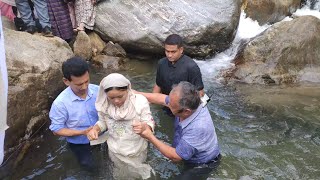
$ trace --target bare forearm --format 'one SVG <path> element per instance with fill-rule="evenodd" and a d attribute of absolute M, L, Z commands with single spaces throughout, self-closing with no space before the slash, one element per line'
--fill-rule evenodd
<path fill-rule="evenodd" d="M 166 95 L 159 93 L 151 93 L 139 92 L 135 92 L 142 95 L 146 97 L 150 103 L 158 104 L 161 105 L 166 106 L 165 101 Z"/>
<path fill-rule="evenodd" d="M 156 84 L 155 84 L 152 92 L 155 93 L 161 93 L 161 88 Z"/>
<path fill-rule="evenodd" d="M 166 157 L 175 162 L 181 161 L 182 159 L 176 152 L 175 148 L 172 147 L 166 144 L 159 140 L 152 134 L 147 138 L 161 153 Z"/>
<path fill-rule="evenodd" d="M 64 136 L 76 136 L 83 135 L 87 134 L 85 132 L 85 130 L 77 130 L 65 128 L 63 128 L 58 131 L 54 132 L 55 135 Z"/>

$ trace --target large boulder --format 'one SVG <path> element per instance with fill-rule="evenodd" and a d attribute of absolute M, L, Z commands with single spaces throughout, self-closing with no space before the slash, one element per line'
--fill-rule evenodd
<path fill-rule="evenodd" d="M 278 22 L 285 18 L 285 17 L 290 15 L 294 12 L 299 8 L 300 8 L 301 0 L 244 0 L 243 5 L 245 11 L 248 17 L 249 17 L 254 20 L 256 20 L 262 25 L 267 23 L 271 23 L 272 24 L 276 22 Z"/>
<path fill-rule="evenodd" d="M 278 84 L 285 83 L 294 83 L 302 81 L 320 82 L 320 20 L 312 16 L 303 16 L 291 21 L 281 22 L 275 24 L 265 32 L 247 44 L 247 45 L 235 61 L 236 67 L 233 71 L 232 75 L 234 78 L 247 83 L 257 83 L 261 84 L 268 83 L 274 83 Z"/>
<path fill-rule="evenodd" d="M 18 144 L 21 138 L 27 138 L 34 132 L 33 130 L 48 120 L 48 111 L 53 100 L 63 88 L 61 68 L 62 62 L 73 56 L 73 52 L 67 43 L 58 37 L 50 38 L 45 37 L 38 34 L 34 35 L 24 32 L 20 32 L 7 29 L 4 29 L 6 59 L 9 79 L 8 106 L 8 116 L 7 121 L 9 128 L 6 132 L 6 147 L 11 147 Z"/>
<path fill-rule="evenodd" d="M 137 54 L 139 51 L 144 53 L 163 54 L 163 42 L 166 37 L 172 33 L 176 33 L 182 36 L 187 46 L 185 48 L 186 53 L 193 56 L 204 57 L 218 51 L 222 51 L 228 48 L 234 37 L 239 21 L 241 6 L 241 1 L 237 0 L 205 0 L 196 2 L 193 0 L 180 0 L 170 1 L 156 0 L 152 1 L 146 0 L 113 0 L 111 1 L 105 1 L 98 4 L 97 11 L 96 22 L 94 30 L 98 32 L 104 40 L 112 41 L 118 43 L 129 52 Z"/>

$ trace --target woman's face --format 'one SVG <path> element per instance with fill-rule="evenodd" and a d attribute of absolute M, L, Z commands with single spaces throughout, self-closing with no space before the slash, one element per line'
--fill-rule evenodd
<path fill-rule="evenodd" d="M 111 101 L 112 104 L 118 107 L 121 107 L 124 103 L 126 100 L 128 92 L 127 90 L 119 90 L 113 89 L 107 92 L 107 97 L 109 101 Z"/>

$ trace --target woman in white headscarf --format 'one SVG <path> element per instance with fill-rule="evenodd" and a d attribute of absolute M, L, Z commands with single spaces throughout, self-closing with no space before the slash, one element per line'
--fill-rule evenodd
<path fill-rule="evenodd" d="M 109 151 L 109 155 L 115 166 L 114 175 L 118 178 L 129 178 L 127 177 L 141 178 L 145 179 L 150 177 L 150 173 L 152 169 L 149 165 L 142 163 L 146 160 L 147 154 L 147 148 L 148 144 L 146 140 L 134 132 L 132 125 L 135 124 L 139 124 L 138 128 L 144 129 L 149 127 L 153 132 L 154 128 L 154 122 L 150 110 L 148 100 L 143 96 L 139 94 L 134 94 L 131 89 L 131 84 L 129 80 L 122 75 L 117 73 L 112 73 L 107 76 L 101 81 L 97 99 L 95 104 L 99 116 L 99 120 L 89 133 L 87 135 L 89 140 L 94 140 L 98 138 L 98 134 L 107 130 L 108 134 L 107 142 Z"/>

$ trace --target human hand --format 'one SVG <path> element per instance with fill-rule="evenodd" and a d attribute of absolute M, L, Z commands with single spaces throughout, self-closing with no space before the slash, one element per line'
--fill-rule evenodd
<path fill-rule="evenodd" d="M 136 134 L 141 134 L 146 128 L 147 124 L 144 122 L 142 122 L 138 120 L 133 120 L 132 124 L 133 130 Z"/>
<path fill-rule="evenodd" d="M 98 136 L 99 132 L 94 128 L 90 128 L 92 129 L 87 133 L 87 137 L 91 142 L 91 140 L 95 140 L 98 139 L 99 134 Z"/>
<path fill-rule="evenodd" d="M 140 135 L 141 137 L 149 139 L 148 138 L 149 136 L 153 134 L 152 133 L 151 129 L 147 124 L 146 122 L 135 121 L 134 119 L 132 126 L 133 126 L 133 130 L 135 133 Z"/>
<path fill-rule="evenodd" d="M 151 138 L 152 135 L 153 137 L 153 132 L 152 132 L 150 127 L 147 125 L 147 126 L 139 135 L 144 138 L 147 139 Z"/>
<path fill-rule="evenodd" d="M 90 126 L 90 127 L 82 131 L 82 133 L 83 135 L 87 135 L 90 130 L 93 129 L 93 126 Z"/>

